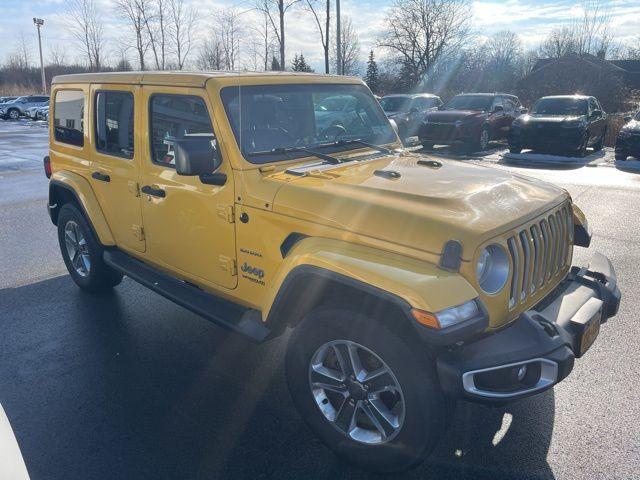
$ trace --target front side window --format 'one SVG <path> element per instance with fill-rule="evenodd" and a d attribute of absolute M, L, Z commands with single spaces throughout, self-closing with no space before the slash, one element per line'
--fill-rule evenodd
<path fill-rule="evenodd" d="M 129 92 L 101 91 L 96 94 L 95 101 L 95 124 L 96 150 L 111 155 L 124 157 L 129 159 L 133 158 L 134 150 L 134 96 Z"/>
<path fill-rule="evenodd" d="M 150 137 L 152 162 L 170 167 L 175 165 L 174 151 L 173 147 L 175 140 L 197 137 L 214 138 L 214 132 L 206 105 L 202 98 L 194 96 L 157 94 L 152 96 L 150 103 Z"/>
<path fill-rule="evenodd" d="M 84 145 L 84 92 L 80 90 L 60 90 L 56 93 L 54 107 L 54 137 L 56 141 L 80 147 Z"/>
<path fill-rule="evenodd" d="M 346 142 L 353 139 L 379 145 L 395 142 L 396 135 L 376 100 L 365 86 L 353 84 L 282 84 L 274 85 L 227 87 L 221 91 L 222 100 L 236 139 L 242 153 L 249 162 L 259 164 L 308 156 L 302 149 L 316 148 L 327 154 L 361 147 L 361 144 Z M 299 151 L 282 153 L 288 149 Z"/>

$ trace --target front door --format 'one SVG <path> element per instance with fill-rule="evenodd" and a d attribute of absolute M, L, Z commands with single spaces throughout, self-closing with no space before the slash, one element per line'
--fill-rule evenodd
<path fill-rule="evenodd" d="M 133 134 L 141 127 L 140 105 L 135 104 L 136 92 L 138 86 L 105 84 L 92 86 L 90 100 L 92 145 L 90 182 L 97 196 L 118 247 L 132 253 L 145 251 L 145 244 L 143 232 L 139 189 L 138 185 L 143 147 L 142 137 Z"/>
<path fill-rule="evenodd" d="M 218 172 L 227 174 L 228 181 L 223 186 L 203 184 L 197 176 L 181 176 L 176 173 L 174 163 L 173 141 L 191 136 L 215 138 L 211 114 L 213 110 L 204 90 L 150 86 L 143 88 L 144 111 L 147 116 L 148 135 L 141 181 L 142 195 L 142 210 L 147 248 L 146 256 L 149 261 L 170 270 L 175 274 L 194 283 L 232 288 L 237 284 L 234 217 L 233 213 L 234 191 L 231 167 L 224 159 Z"/>

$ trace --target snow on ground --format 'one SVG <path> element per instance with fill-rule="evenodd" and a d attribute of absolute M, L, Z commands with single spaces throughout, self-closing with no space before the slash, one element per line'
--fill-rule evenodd
<path fill-rule="evenodd" d="M 0 175 L 14 171 L 19 171 L 29 169 L 42 168 L 42 161 L 48 150 L 48 130 L 46 122 L 25 120 L 13 121 L 6 121 L 0 120 Z"/>

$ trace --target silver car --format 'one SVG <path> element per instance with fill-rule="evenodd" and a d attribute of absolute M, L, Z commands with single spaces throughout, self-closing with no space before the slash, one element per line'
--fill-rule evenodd
<path fill-rule="evenodd" d="M 36 107 L 40 107 L 48 105 L 49 97 L 42 95 L 31 95 L 29 96 L 22 96 L 10 102 L 0 104 L 0 117 L 7 119 L 15 120 L 22 116 L 26 115 L 29 108 Z"/>
<path fill-rule="evenodd" d="M 41 106 L 34 106 L 26 109 L 25 112 L 25 116 L 33 120 L 35 120 L 39 119 L 41 113 L 44 108 L 48 108 L 49 104 L 48 100 Z"/>

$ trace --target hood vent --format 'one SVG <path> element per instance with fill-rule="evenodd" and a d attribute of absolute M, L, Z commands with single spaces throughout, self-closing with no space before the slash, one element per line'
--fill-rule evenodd
<path fill-rule="evenodd" d="M 399 172 L 390 170 L 374 170 L 374 175 L 384 178 L 391 179 L 397 179 L 401 178 L 401 174 Z"/>
<path fill-rule="evenodd" d="M 418 159 L 417 164 L 421 166 L 424 166 L 436 169 L 440 168 L 444 165 L 439 161 L 435 160 L 419 160 Z"/>

